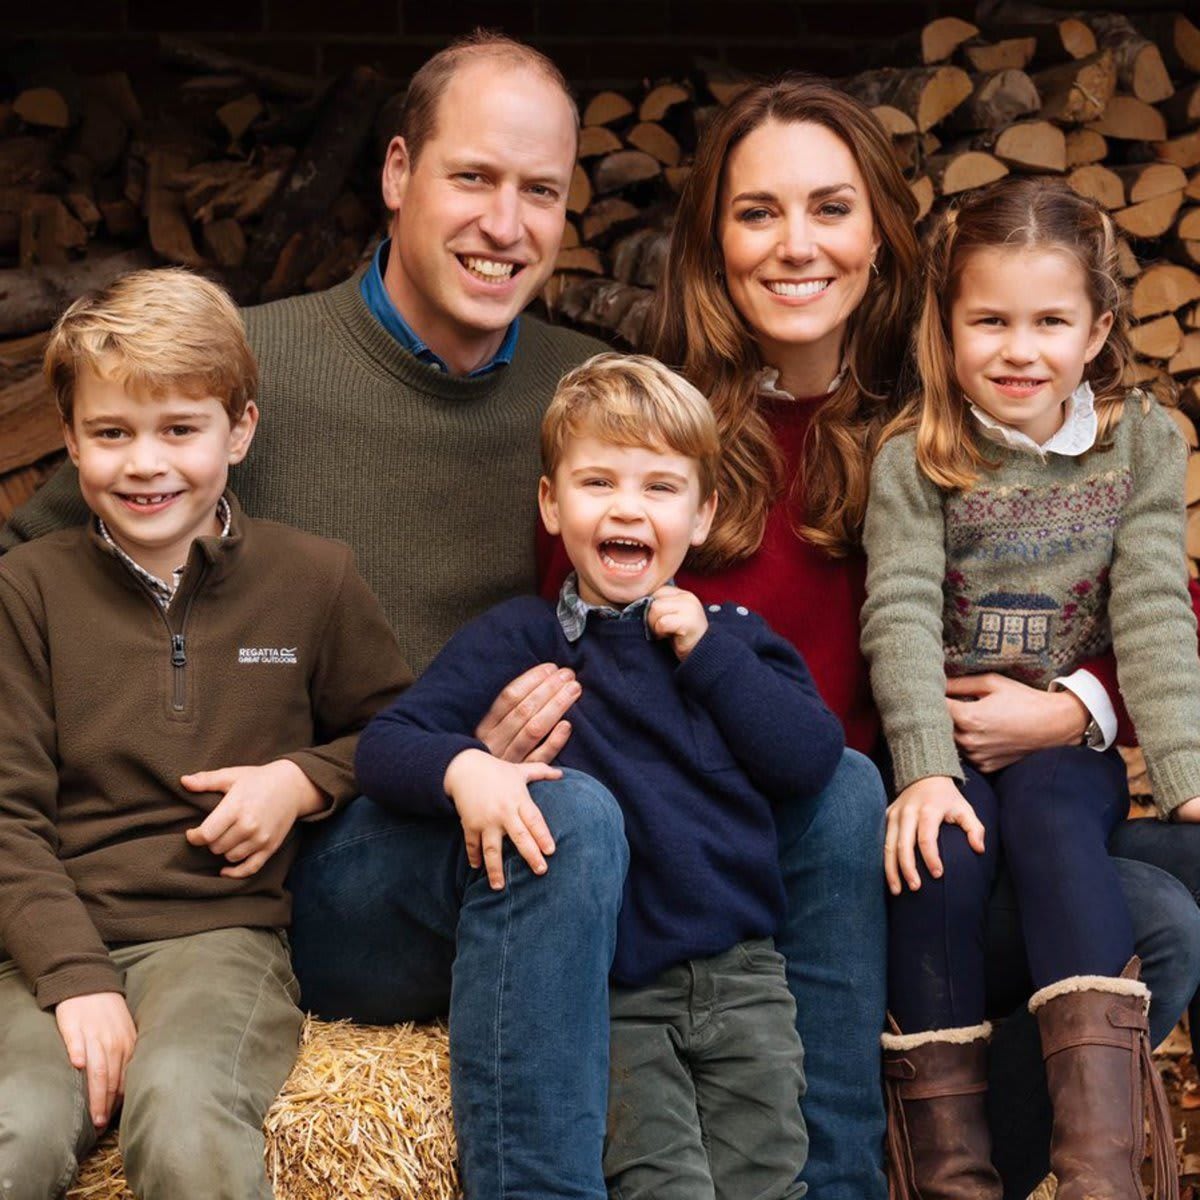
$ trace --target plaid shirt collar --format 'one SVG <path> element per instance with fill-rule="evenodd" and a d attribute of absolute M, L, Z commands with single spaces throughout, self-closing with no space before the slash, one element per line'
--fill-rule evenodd
<path fill-rule="evenodd" d="M 568 642 L 576 642 L 583 636 L 589 615 L 593 614 L 602 619 L 630 620 L 639 618 L 642 622 L 647 640 L 653 640 L 648 618 L 652 597 L 642 597 L 621 609 L 606 605 L 591 605 L 579 595 L 577 573 L 572 571 L 564 581 L 559 596 L 556 610 L 558 619 Z"/>
<path fill-rule="evenodd" d="M 186 563 L 173 570 L 170 582 L 162 580 L 141 566 L 116 543 L 103 520 L 97 517 L 98 533 L 113 550 L 126 567 L 146 584 L 154 598 L 164 610 L 168 608 L 176 592 L 185 569 Z M 229 536 L 232 520 L 232 509 L 223 495 L 218 502 L 216 514 L 222 525 L 220 538 Z"/>

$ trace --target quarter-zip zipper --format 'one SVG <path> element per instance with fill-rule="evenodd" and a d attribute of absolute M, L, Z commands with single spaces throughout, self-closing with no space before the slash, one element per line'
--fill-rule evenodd
<path fill-rule="evenodd" d="M 173 709 L 178 712 L 184 709 L 185 690 L 184 686 L 185 682 L 184 675 L 187 662 L 185 634 L 180 632 L 171 634 L 172 651 L 171 660 L 173 671 Z"/>

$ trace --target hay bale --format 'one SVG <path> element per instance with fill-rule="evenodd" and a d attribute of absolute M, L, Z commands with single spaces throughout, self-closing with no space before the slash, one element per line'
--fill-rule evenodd
<path fill-rule="evenodd" d="M 387 1196 L 391 1200 L 457 1200 L 460 1195 L 450 1100 L 447 1033 L 444 1024 L 361 1027 L 348 1022 L 325 1023 L 305 1020 L 298 1061 L 265 1120 L 267 1165 L 278 1200 L 364 1200 Z M 84 1164 L 67 1200 L 135 1200 L 124 1182 L 115 1134 L 108 1134 Z"/>

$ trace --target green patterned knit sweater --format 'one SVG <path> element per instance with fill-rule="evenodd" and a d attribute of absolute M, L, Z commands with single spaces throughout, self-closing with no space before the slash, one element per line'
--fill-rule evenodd
<path fill-rule="evenodd" d="M 538 436 L 542 415 L 563 373 L 606 346 L 579 334 L 523 316 L 513 363 L 476 379 L 452 377 L 424 365 L 397 344 L 365 307 L 357 276 L 322 293 L 284 300 L 244 311 L 249 340 L 260 364 L 262 421 L 247 461 L 231 473 L 231 483 L 246 512 L 350 543 L 363 576 L 381 600 L 409 664 L 419 673 L 459 626 L 500 601 L 535 589 L 536 484 L 540 471 Z M 5 546 L 87 519 L 74 471 L 68 465 L 14 515 L 0 542 Z"/>
<path fill-rule="evenodd" d="M 1145 414 L 1138 396 L 1131 396 L 1110 445 L 1076 457 L 1038 456 L 980 441 L 988 457 L 999 464 L 966 492 L 942 492 L 918 470 L 911 431 L 885 444 L 874 466 L 864 536 L 868 557 L 867 600 L 863 610 L 863 648 L 871 664 L 871 682 L 895 765 L 897 790 L 931 774 L 963 778 L 945 700 L 945 676 L 997 672 L 1039 688 L 1075 669 L 1081 661 L 1115 647 L 1120 686 L 1146 754 L 1155 798 L 1163 816 L 1200 791 L 1200 667 L 1183 550 L 1185 445 L 1174 424 L 1156 404 Z"/>

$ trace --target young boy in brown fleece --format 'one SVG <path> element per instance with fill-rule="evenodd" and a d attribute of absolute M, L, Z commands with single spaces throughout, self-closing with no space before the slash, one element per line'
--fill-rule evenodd
<path fill-rule="evenodd" d="M 140 1198 L 271 1197 L 263 1161 L 262 1118 L 294 1062 L 300 1015 L 284 934 L 291 908 L 283 883 L 292 857 L 296 819 L 320 817 L 355 795 L 352 754 L 362 725 L 411 680 L 386 620 L 343 545 L 245 516 L 226 486 L 228 466 L 245 457 L 255 430 L 257 370 L 236 309 L 222 290 L 182 270 L 131 274 L 68 309 L 51 336 L 45 362 L 92 519 L 88 527 L 52 534 L 11 551 L 0 563 L 0 1040 L 0 1196 L 7 1200 L 59 1195 L 122 1101 L 121 1140 L 128 1180 Z"/>

